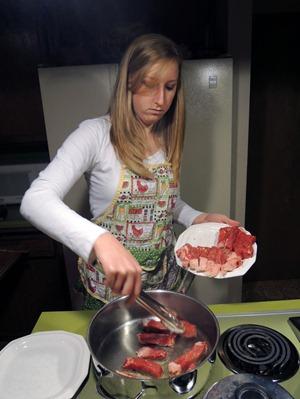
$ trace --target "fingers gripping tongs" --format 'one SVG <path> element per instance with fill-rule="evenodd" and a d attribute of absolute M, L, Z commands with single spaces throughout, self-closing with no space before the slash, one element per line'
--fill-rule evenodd
<path fill-rule="evenodd" d="M 163 305 L 161 304 L 144 291 L 142 290 L 140 294 L 136 299 L 137 303 L 152 314 L 159 318 L 164 325 L 171 331 L 178 334 L 182 334 L 184 332 L 184 328 L 182 323 L 176 316 L 173 312 Z"/>

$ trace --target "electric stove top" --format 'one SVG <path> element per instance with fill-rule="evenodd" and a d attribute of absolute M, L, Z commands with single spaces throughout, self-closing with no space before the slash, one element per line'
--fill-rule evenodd
<path fill-rule="evenodd" d="M 261 381 L 265 381 L 266 387 L 272 387 L 272 396 L 265 395 L 261 389 L 261 385 L 256 384 L 255 393 L 249 391 L 232 396 L 233 398 L 282 399 L 300 399 L 300 372 L 299 365 L 300 343 L 288 321 L 293 317 L 300 317 L 300 308 L 292 310 L 251 311 L 251 312 L 222 313 L 214 312 L 220 325 L 220 338 L 215 361 L 211 370 L 209 378 L 205 386 L 194 399 L 211 399 L 207 396 L 210 390 L 226 377 L 236 378 L 235 384 L 239 384 L 244 380 L 249 382 L 249 378 L 252 378 L 251 384 Z M 89 396 L 89 399 L 100 399 L 101 395 Z M 78 399 L 84 399 L 87 397 L 79 395 Z M 223 399 L 217 395 L 212 398 Z M 226 399 L 232 397 L 224 395 Z"/>
<path fill-rule="evenodd" d="M 220 327 L 221 338 L 224 332 L 240 325 L 253 325 L 266 327 L 280 333 L 290 341 L 298 353 L 300 353 L 300 344 L 293 330 L 288 322 L 289 318 L 294 317 L 300 317 L 300 300 L 287 300 L 285 301 L 273 301 L 219 305 L 211 305 L 209 306 L 218 319 Z M 33 332 L 52 330 L 63 330 L 81 334 L 85 337 L 87 333 L 87 329 L 94 312 L 90 311 L 73 311 L 71 312 L 44 312 L 40 317 L 35 327 Z M 205 386 L 197 397 L 197 399 L 204 399 L 207 392 L 214 386 L 226 377 L 230 379 L 234 377 L 238 378 L 251 375 L 257 379 L 262 378 L 267 379 L 261 375 L 247 374 L 236 374 L 230 368 L 225 366 L 219 355 L 217 355 L 208 380 Z M 293 371 L 289 371 L 291 376 L 279 376 L 278 386 L 284 389 L 295 399 L 300 399 L 300 372 L 298 368 L 293 376 Z M 268 358 L 271 346 L 264 337 L 260 337 L 258 341 L 250 337 L 247 344 L 247 351 L 258 353 L 260 358 Z M 94 375 L 91 369 L 87 380 L 78 394 L 76 399 L 100 399 L 99 394 L 97 393 Z M 242 399 L 255 398 L 265 398 L 262 395 L 248 396 L 241 391 Z M 276 336 L 270 340 L 275 342 L 275 346 L 278 345 Z M 272 399 L 284 399 L 281 397 L 271 396 Z M 260 372 L 264 372 L 263 366 Z M 218 399 L 223 398 L 220 395 Z M 293 349 L 287 348 L 288 351 Z"/>
<path fill-rule="evenodd" d="M 221 334 L 218 347 L 218 352 L 208 381 L 197 398 L 204 398 L 206 392 L 215 384 L 222 379 L 231 375 L 242 373 L 252 374 L 261 377 L 265 377 L 268 381 L 277 383 L 282 387 L 295 399 L 300 399 L 300 376 L 299 363 L 300 343 L 295 334 L 288 321 L 292 317 L 300 317 L 300 310 L 281 311 L 234 313 L 218 314 L 217 318 L 219 322 Z M 253 396 L 262 398 L 265 396 Z"/>

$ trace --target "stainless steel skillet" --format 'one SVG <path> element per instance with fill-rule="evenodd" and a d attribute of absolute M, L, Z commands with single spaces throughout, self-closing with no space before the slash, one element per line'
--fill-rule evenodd
<path fill-rule="evenodd" d="M 88 341 L 94 364 L 100 375 L 98 383 L 107 390 L 113 391 L 112 395 L 107 397 L 134 398 L 138 397 L 138 393 L 144 389 L 145 384 L 151 385 L 152 389 L 158 389 L 160 398 L 172 398 L 179 385 L 174 385 L 167 372 L 167 362 L 164 367 L 165 373 L 162 379 L 134 378 L 121 377 L 118 373 L 126 357 L 135 356 L 136 350 L 140 347 L 136 335 L 141 330 L 142 320 L 151 317 L 147 311 L 135 303 L 127 305 L 125 296 L 115 300 L 106 305 L 95 315 L 90 324 L 88 332 Z M 198 340 L 208 340 L 209 348 L 207 353 L 194 370 L 193 381 L 189 388 L 192 393 L 198 383 L 204 384 L 209 372 L 219 337 L 219 326 L 216 318 L 210 310 L 202 303 L 186 295 L 168 291 L 159 291 L 147 291 L 156 300 L 169 308 L 174 309 L 179 317 L 187 320 L 198 326 L 199 337 L 193 339 L 177 338 L 175 346 L 170 355 L 168 362 L 180 354 Z M 184 399 L 190 396 L 179 396 Z M 147 394 L 142 397 L 148 398 Z"/>

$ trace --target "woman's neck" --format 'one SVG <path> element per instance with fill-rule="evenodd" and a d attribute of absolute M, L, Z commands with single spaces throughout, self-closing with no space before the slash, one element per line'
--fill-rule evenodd
<path fill-rule="evenodd" d="M 152 132 L 151 129 L 147 129 L 145 133 L 147 143 L 146 144 L 146 157 L 152 156 L 152 155 L 156 153 L 160 150 L 162 149 L 162 142 L 161 137 Z"/>

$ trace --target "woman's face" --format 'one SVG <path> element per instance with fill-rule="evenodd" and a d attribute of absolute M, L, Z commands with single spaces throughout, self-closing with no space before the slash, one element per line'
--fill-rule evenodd
<path fill-rule="evenodd" d="M 177 61 L 169 60 L 165 61 L 160 61 L 152 65 L 146 74 L 138 88 L 133 92 L 132 101 L 133 109 L 137 118 L 147 127 L 150 127 L 161 119 L 169 109 L 171 105 L 177 90 L 178 77 L 179 73 Z"/>

